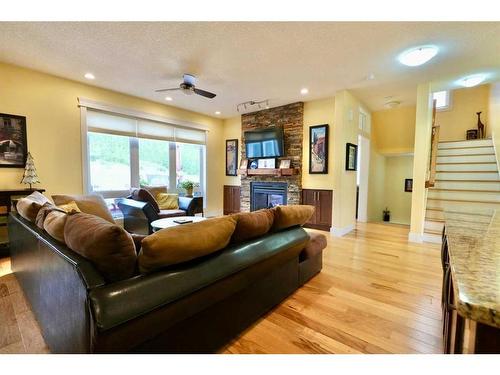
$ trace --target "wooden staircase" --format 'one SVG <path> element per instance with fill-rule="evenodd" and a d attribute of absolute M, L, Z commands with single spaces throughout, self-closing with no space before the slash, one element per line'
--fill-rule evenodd
<path fill-rule="evenodd" d="M 500 177 L 492 140 L 487 138 L 479 140 L 439 142 L 436 155 L 436 161 L 435 178 L 427 193 L 427 200 L 424 230 L 424 241 L 440 243 L 444 223 L 443 208 L 451 209 L 456 208 L 462 208 L 466 206 L 473 208 L 500 208 Z"/>

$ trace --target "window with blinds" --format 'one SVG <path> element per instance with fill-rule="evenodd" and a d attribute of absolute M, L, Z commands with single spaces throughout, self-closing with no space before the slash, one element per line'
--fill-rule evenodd
<path fill-rule="evenodd" d="M 101 193 L 106 197 L 124 196 L 131 187 L 167 185 L 169 191 L 183 193 L 182 189 L 177 189 L 180 183 L 186 180 L 196 182 L 195 194 L 201 195 L 204 187 L 203 175 L 205 168 L 205 153 L 206 131 L 193 128 L 181 127 L 176 125 L 93 110 L 87 108 L 86 117 L 87 128 L 88 178 L 88 190 Z"/>

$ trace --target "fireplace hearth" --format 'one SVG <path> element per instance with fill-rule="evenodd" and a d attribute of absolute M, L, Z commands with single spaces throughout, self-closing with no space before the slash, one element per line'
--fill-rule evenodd
<path fill-rule="evenodd" d="M 250 210 L 254 211 L 265 208 L 270 208 L 274 207 L 278 205 L 287 205 L 287 192 L 288 184 L 280 182 L 251 182 L 250 187 L 251 191 L 250 198 Z"/>

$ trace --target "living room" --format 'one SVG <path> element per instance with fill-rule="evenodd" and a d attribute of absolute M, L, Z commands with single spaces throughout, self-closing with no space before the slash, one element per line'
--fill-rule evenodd
<path fill-rule="evenodd" d="M 227 354 L 498 353 L 497 246 L 494 238 L 495 210 L 500 204 L 498 165 L 500 65 L 494 52 L 500 31 L 498 22 L 192 22 L 178 21 L 144 22 L 0 22 L 0 198 L 0 312 L 0 353 L 223 353 Z M 466 255 L 472 240 L 475 256 Z M 461 233 L 464 222 L 471 232 Z M 486 288 L 488 296 L 475 291 Z"/>

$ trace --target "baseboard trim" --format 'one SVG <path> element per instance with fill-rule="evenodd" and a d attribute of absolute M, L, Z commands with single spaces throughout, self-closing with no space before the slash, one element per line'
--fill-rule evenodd
<path fill-rule="evenodd" d="M 315 229 L 329 232 L 331 228 L 331 226 L 330 225 L 312 224 L 304 224 L 304 227 L 307 228 Z"/>
<path fill-rule="evenodd" d="M 330 230 L 330 231 L 333 235 L 337 237 L 341 237 L 347 234 L 353 230 L 354 230 L 355 227 L 354 224 L 351 224 L 351 225 L 341 228 L 332 227 Z"/>
<path fill-rule="evenodd" d="M 416 233 L 410 232 L 408 235 L 408 240 L 409 242 L 418 243 L 423 243 L 423 238 L 424 236 L 420 233 Z"/>
<path fill-rule="evenodd" d="M 441 235 L 432 234 L 424 233 L 423 236 L 423 242 L 434 243 L 438 244 L 442 244 L 442 239 Z"/>

